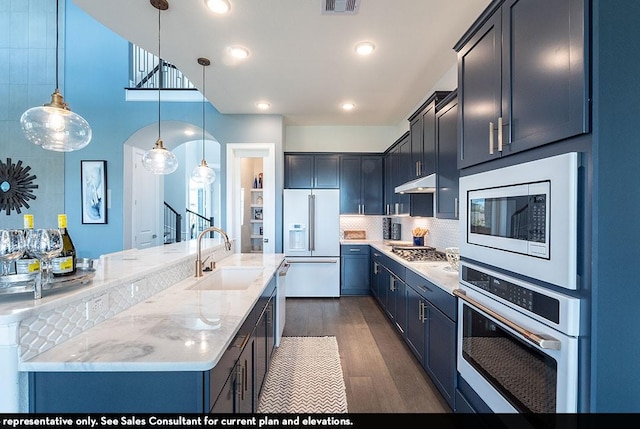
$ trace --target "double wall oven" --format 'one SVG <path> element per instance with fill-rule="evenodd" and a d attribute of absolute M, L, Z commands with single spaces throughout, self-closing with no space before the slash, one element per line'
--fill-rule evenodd
<path fill-rule="evenodd" d="M 467 176 L 461 178 L 461 229 L 459 289 L 454 292 L 458 298 L 458 324 L 457 365 L 459 374 L 493 412 L 552 413 L 570 413 L 578 411 L 579 348 L 581 339 L 582 303 L 578 293 L 577 256 L 577 189 L 579 153 L 568 153 L 553 157 Z"/>

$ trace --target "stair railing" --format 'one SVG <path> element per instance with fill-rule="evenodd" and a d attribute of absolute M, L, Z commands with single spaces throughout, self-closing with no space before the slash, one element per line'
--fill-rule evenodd
<path fill-rule="evenodd" d="M 190 231 L 190 239 L 196 239 L 201 232 L 208 227 L 214 226 L 214 217 L 206 217 L 187 208 L 186 210 L 188 218 L 188 223 Z M 213 231 L 210 234 L 211 239 L 213 236 Z"/>
<path fill-rule="evenodd" d="M 164 202 L 165 209 L 164 210 L 164 244 L 168 244 L 182 241 L 182 215 L 173 208 L 166 202 Z"/>

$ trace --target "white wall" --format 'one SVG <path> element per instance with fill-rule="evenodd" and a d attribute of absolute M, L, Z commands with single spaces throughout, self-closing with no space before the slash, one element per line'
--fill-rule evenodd
<path fill-rule="evenodd" d="M 383 152 L 409 129 L 409 123 L 406 119 L 394 126 L 286 126 L 284 152 Z M 419 103 L 406 113 L 406 118 L 410 117 L 435 91 L 450 91 L 457 88 L 457 64 L 454 64 L 424 96 Z"/>

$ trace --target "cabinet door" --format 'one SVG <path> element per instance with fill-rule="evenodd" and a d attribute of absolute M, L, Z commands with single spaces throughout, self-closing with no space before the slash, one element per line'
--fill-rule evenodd
<path fill-rule="evenodd" d="M 340 162 L 340 214 L 361 214 L 361 160 L 360 156 L 342 156 Z"/>
<path fill-rule="evenodd" d="M 436 105 L 434 101 L 425 109 L 421 116 L 422 117 L 423 145 L 422 159 L 420 165 L 419 172 L 421 177 L 435 173 L 436 169 Z"/>
<path fill-rule="evenodd" d="M 407 286 L 405 282 L 400 279 L 396 278 L 395 285 L 396 289 L 394 293 L 396 298 L 395 307 L 395 320 L 396 328 L 399 330 L 403 337 L 406 335 L 406 325 L 407 321 L 406 312 L 406 290 Z"/>
<path fill-rule="evenodd" d="M 338 155 L 314 155 L 314 187 L 319 188 L 338 189 L 340 185 L 339 182 L 339 167 L 340 159 Z"/>
<path fill-rule="evenodd" d="M 313 155 L 285 155 L 285 188 L 292 189 L 306 189 L 314 187 L 314 159 Z"/>
<path fill-rule="evenodd" d="M 235 388 L 235 413 L 254 413 L 254 379 L 253 375 L 254 371 L 253 365 L 254 341 L 250 340 L 245 346 L 241 354 L 237 364 L 235 373 L 236 377 Z"/>
<path fill-rule="evenodd" d="M 460 116 L 461 147 L 459 152 L 458 167 L 462 168 L 489 160 L 500 156 L 496 146 L 497 126 L 497 119 L 500 115 L 501 107 L 501 16 L 499 11 L 493 15 L 463 47 L 458 53 L 458 95 L 461 107 Z M 490 132 L 490 123 L 494 124 Z M 494 137 L 490 141 L 490 134 Z"/>
<path fill-rule="evenodd" d="M 423 122 L 422 115 L 420 113 L 410 121 L 410 146 L 411 158 L 408 164 L 409 170 L 408 178 L 412 179 L 420 177 L 420 170 L 423 159 Z"/>
<path fill-rule="evenodd" d="M 436 178 L 437 184 L 435 203 L 436 203 L 436 217 L 446 219 L 458 219 L 459 171 L 457 167 L 458 122 L 458 109 L 457 98 L 452 98 L 442 107 L 439 106 L 436 116 L 436 132 L 437 140 L 436 152 L 437 174 Z"/>
<path fill-rule="evenodd" d="M 394 201 L 395 196 L 394 191 L 392 168 L 392 160 L 393 158 L 391 153 L 387 153 L 384 157 L 384 214 L 389 215 L 393 213 Z"/>
<path fill-rule="evenodd" d="M 259 396 L 267 371 L 267 359 L 268 349 L 267 338 L 267 318 L 266 309 L 261 315 L 255 328 L 253 339 L 254 343 L 253 370 L 254 378 L 254 387 L 252 390 L 252 400 L 256 407 L 257 407 Z"/>
<path fill-rule="evenodd" d="M 369 246 L 351 246 L 342 245 L 341 250 L 341 295 L 365 295 L 369 294 L 370 284 L 370 267 Z"/>
<path fill-rule="evenodd" d="M 406 339 L 407 343 L 420 362 L 423 363 L 424 359 L 425 337 L 424 308 L 425 304 L 424 301 L 418 293 L 408 286 L 405 290 L 406 308 Z"/>
<path fill-rule="evenodd" d="M 451 407 L 454 408 L 454 404 L 456 369 L 456 328 L 455 323 L 434 307 L 431 305 L 427 305 L 427 317 L 428 319 L 425 342 L 425 368 L 440 391 Z"/>
<path fill-rule="evenodd" d="M 504 155 L 570 137 L 588 131 L 587 96 L 585 64 L 588 60 L 584 42 L 584 0 L 507 0 L 502 7 L 503 55 L 503 79 Z"/>
<path fill-rule="evenodd" d="M 231 414 L 235 412 L 234 405 L 234 397 L 236 381 L 236 374 L 234 371 L 226 381 L 223 386 L 220 394 L 209 412 L 216 414 Z"/>
<path fill-rule="evenodd" d="M 408 136 L 400 142 L 394 151 L 392 168 L 394 177 L 393 180 L 393 188 L 408 181 L 409 179 L 408 174 L 410 169 L 411 157 L 409 137 Z M 394 194 L 394 203 L 393 214 L 408 214 L 410 209 L 409 204 L 409 194 Z"/>
<path fill-rule="evenodd" d="M 375 156 L 363 155 L 361 159 L 361 188 L 362 214 L 375 215 L 380 215 L 384 214 L 383 197 L 383 160 L 382 156 Z"/>

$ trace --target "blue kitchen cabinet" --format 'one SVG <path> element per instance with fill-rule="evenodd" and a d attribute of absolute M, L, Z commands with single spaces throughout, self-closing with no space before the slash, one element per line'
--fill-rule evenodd
<path fill-rule="evenodd" d="M 411 286 L 407 286 L 405 290 L 406 312 L 406 342 L 420 363 L 424 363 L 424 356 L 426 332 L 424 313 L 425 301 L 423 297 Z"/>
<path fill-rule="evenodd" d="M 448 404 L 455 410 L 456 368 L 456 335 L 457 305 L 456 298 L 434 285 L 423 277 L 408 269 L 406 274 L 407 288 L 408 324 L 407 342 L 418 358 L 422 355 L 421 363 Z"/>
<path fill-rule="evenodd" d="M 436 173 L 436 134 L 435 130 L 436 126 L 436 105 L 450 93 L 447 91 L 436 91 L 409 117 L 410 125 L 410 140 L 411 160 L 409 164 L 409 178 L 410 180 Z"/>
<path fill-rule="evenodd" d="M 454 47 L 458 54 L 458 92 L 460 111 L 460 142 L 457 167 L 463 168 L 581 134 L 589 132 L 588 44 L 584 0 L 509 0 L 493 2 Z"/>
<path fill-rule="evenodd" d="M 371 263 L 369 245 L 341 245 L 341 295 L 370 295 L 371 285 L 370 267 Z"/>
<path fill-rule="evenodd" d="M 339 156 L 334 154 L 313 154 L 285 153 L 285 189 L 305 189 L 318 188 L 335 189 L 339 188 Z"/>
<path fill-rule="evenodd" d="M 386 290 L 383 290 L 385 282 L 384 277 L 386 271 L 382 264 L 382 255 L 376 249 L 371 249 L 371 264 L 370 285 L 370 289 L 372 294 L 376 299 L 381 306 L 382 304 L 382 293 L 386 293 Z"/>
<path fill-rule="evenodd" d="M 436 206 L 435 217 L 443 219 L 458 219 L 459 198 L 459 171 L 457 167 L 458 125 L 458 114 L 457 91 L 453 91 L 437 106 L 436 117 L 436 195 L 435 202 Z"/>
<path fill-rule="evenodd" d="M 342 154 L 340 158 L 340 214 L 360 214 L 381 215 L 384 211 L 384 196 L 383 192 L 384 180 L 383 170 L 384 160 L 383 155 L 369 154 Z"/>
<path fill-rule="evenodd" d="M 434 383 L 452 408 L 454 408 L 454 402 L 456 382 L 456 323 L 447 317 L 436 307 L 427 302 L 426 312 L 427 324 L 425 335 L 425 345 L 424 366 Z"/>
<path fill-rule="evenodd" d="M 408 214 L 410 209 L 409 204 L 409 194 L 395 194 L 395 187 L 409 180 L 408 172 L 408 168 L 410 168 L 411 158 L 410 135 L 408 130 L 385 151 L 385 194 L 386 198 L 385 203 L 387 206 L 385 210 L 386 214 L 393 215 Z"/>

